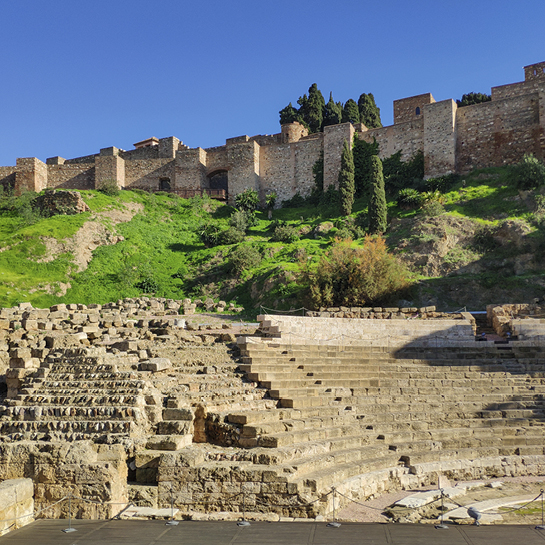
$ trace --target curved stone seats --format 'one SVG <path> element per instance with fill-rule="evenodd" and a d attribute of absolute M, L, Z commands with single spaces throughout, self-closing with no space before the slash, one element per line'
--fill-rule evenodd
<path fill-rule="evenodd" d="M 243 364 L 239 367 L 268 390 L 278 402 L 277 409 L 266 413 L 229 415 L 227 420 L 241 427 L 240 446 L 257 447 L 263 458 L 263 448 L 271 450 L 270 458 L 290 475 L 289 482 L 301 493 L 318 494 L 364 473 L 388 470 L 401 466 L 410 474 L 420 471 L 423 464 L 517 456 L 545 456 L 545 390 L 542 378 L 517 359 L 513 352 L 457 346 L 453 351 L 413 348 L 391 353 L 385 347 L 304 345 L 286 344 L 285 335 L 278 329 L 278 339 L 240 343 Z M 305 412 L 318 415 L 327 409 L 337 416 L 304 418 Z"/>

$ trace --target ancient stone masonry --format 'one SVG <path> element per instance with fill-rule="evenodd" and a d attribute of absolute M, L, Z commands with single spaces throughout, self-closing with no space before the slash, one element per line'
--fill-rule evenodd
<path fill-rule="evenodd" d="M 213 310 L 214 302 L 142 298 L 101 305 L 56 305 L 48 309 L 33 309 L 28 303 L 0 311 L 0 375 L 7 385 L 0 411 L 0 482 L 30 478 L 36 509 L 51 508 L 44 516 L 67 517 L 69 507 L 62 499 L 72 495 L 72 515 L 83 518 L 114 517 L 131 502 L 139 509 L 168 508 L 172 497 L 178 516 L 197 519 L 239 517 L 245 505 L 248 517 L 278 521 L 283 517 L 314 517 L 327 515 L 333 509 L 332 486 L 349 498 L 363 500 L 388 490 L 436 484 L 438 472 L 453 478 L 473 479 L 491 476 L 544 474 L 545 468 L 544 346 L 541 338 L 530 335 L 499 343 L 475 339 L 475 319 L 467 313 L 444 315 L 431 306 L 419 309 L 324 309 L 304 317 L 270 315 L 258 316 L 259 328 L 243 332 L 232 324 L 222 327 L 204 323 L 211 317 L 192 315 L 197 305 Z M 514 329 L 523 314 L 539 321 L 542 309 L 537 304 L 490 308 L 490 326 L 496 315 L 507 314 Z M 27 510 L 32 501 L 27 493 L 24 500 Z"/>
<path fill-rule="evenodd" d="M 313 187 L 312 165 L 324 154 L 324 186 L 337 184 L 342 147 L 345 140 L 351 143 L 354 135 L 369 142 L 377 139 L 382 159 L 401 150 L 403 160 L 409 160 L 419 149 L 424 153 L 425 175 L 431 177 L 453 172 L 462 173 L 478 168 L 511 164 L 520 160 L 525 153 L 532 153 L 540 159 L 544 159 L 545 141 L 545 62 L 525 67 L 525 81 L 492 88 L 492 101 L 460 108 L 450 99 L 436 102 L 430 92 L 394 101 L 394 125 L 370 130 L 362 124 L 353 126 L 349 123 L 326 127 L 323 133 L 309 135 L 305 128 L 297 123 L 282 125 L 280 133 L 272 135 L 243 136 L 227 139 L 225 145 L 212 148 L 188 148 L 176 137 L 152 138 L 136 143 L 133 150 L 125 151 L 115 147 L 102 148 L 98 153 L 68 160 L 60 157 L 48 158 L 45 163 L 36 158 L 18 158 L 15 166 L 0 167 L 0 184 L 15 187 L 17 193 L 27 190 L 40 191 L 46 188 L 89 189 L 97 188 L 105 181 L 116 180 L 120 187 L 146 190 L 175 192 L 183 196 L 192 196 L 205 191 L 217 198 L 227 198 L 231 203 L 237 194 L 247 189 L 256 189 L 263 201 L 267 193 L 276 191 L 279 203 L 295 194 L 308 195 Z"/>

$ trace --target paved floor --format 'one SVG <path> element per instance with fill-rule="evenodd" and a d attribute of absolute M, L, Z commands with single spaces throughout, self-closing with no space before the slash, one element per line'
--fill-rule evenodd
<path fill-rule="evenodd" d="M 163 521 L 130 521 L 124 520 L 102 521 L 74 521 L 73 526 L 78 531 L 70 533 L 61 532 L 67 525 L 67 520 L 41 520 L 0 538 L 0 545 L 129 545 L 158 545 L 162 544 L 199 545 L 255 545 L 264 544 L 287 545 L 387 545 L 512 545 L 516 544 L 531 545 L 545 545 L 545 531 L 535 530 L 533 526 L 453 526 L 445 530 L 438 530 L 429 525 L 408 524 L 343 523 L 340 528 L 330 528 L 324 523 L 276 523 L 256 522 L 247 527 L 239 527 L 233 522 L 182 522 L 177 526 L 166 526 Z"/>

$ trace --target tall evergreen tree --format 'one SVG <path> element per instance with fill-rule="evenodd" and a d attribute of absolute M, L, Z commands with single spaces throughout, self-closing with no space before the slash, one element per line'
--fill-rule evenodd
<path fill-rule="evenodd" d="M 325 112 L 323 122 L 323 127 L 333 125 L 340 124 L 342 119 L 342 104 L 333 102 L 332 94 L 330 91 L 330 97 L 328 102 L 325 107 Z"/>
<path fill-rule="evenodd" d="M 371 197 L 368 210 L 369 228 L 370 234 L 376 234 L 383 233 L 387 227 L 387 211 L 382 163 L 380 159 L 376 154 L 370 157 L 370 173 L 372 182 L 371 189 Z"/>
<path fill-rule="evenodd" d="M 291 101 L 288 106 L 287 106 L 279 112 L 280 118 L 280 123 L 281 125 L 294 122 L 295 121 L 299 121 L 300 117 L 297 109 L 293 107 Z"/>
<path fill-rule="evenodd" d="M 370 160 L 373 155 L 378 155 L 379 151 L 379 146 L 375 138 L 372 143 L 361 140 L 355 134 L 352 152 L 353 153 L 355 170 L 355 190 L 356 196 L 360 196 L 369 192 L 371 185 L 371 180 L 370 176 L 371 168 L 371 164 Z"/>
<path fill-rule="evenodd" d="M 355 124 L 360 122 L 360 116 L 358 107 L 356 103 L 353 99 L 348 99 L 344 106 L 343 111 L 342 118 L 342 122 L 349 122 Z"/>
<path fill-rule="evenodd" d="M 311 133 L 319 132 L 322 130 L 325 107 L 325 101 L 323 96 L 316 83 L 311 85 L 308 91 L 308 98 L 306 104 L 306 117 L 303 118 L 308 124 Z"/>
<path fill-rule="evenodd" d="M 346 216 L 351 214 L 355 196 L 354 173 L 354 164 L 352 152 L 347 141 L 345 140 L 343 145 L 343 149 L 341 157 L 341 167 L 339 172 L 338 181 L 339 191 L 341 199 L 341 213 Z"/>
<path fill-rule="evenodd" d="M 364 93 L 360 95 L 358 102 L 358 107 L 360 115 L 360 122 L 366 125 L 369 129 L 382 127 L 380 116 L 380 109 L 376 105 L 374 97 L 372 93 L 366 94 Z"/>

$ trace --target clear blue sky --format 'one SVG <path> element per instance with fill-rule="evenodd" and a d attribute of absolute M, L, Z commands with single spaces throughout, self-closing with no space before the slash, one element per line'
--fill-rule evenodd
<path fill-rule="evenodd" d="M 109 145 L 131 150 L 133 143 L 151 136 L 176 136 L 191 147 L 223 145 L 227 137 L 279 133 L 278 111 L 304 93 L 315 81 L 327 100 L 331 90 L 336 101 L 356 100 L 362 92 L 372 92 L 381 111 L 383 124 L 392 124 L 392 100 L 430 91 L 436 99 L 459 98 L 465 92 L 489 92 L 492 86 L 524 80 L 522 66 L 545 60 L 545 0 L 378 0 L 307 0 L 202 0 L 195 2 L 180 0 L 0 0 L 0 165 L 14 165 L 17 157 L 35 156 L 42 160 L 57 155 L 68 158 L 94 153 Z"/>

